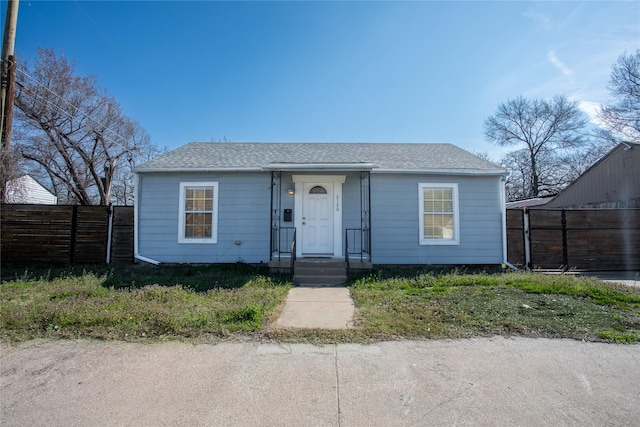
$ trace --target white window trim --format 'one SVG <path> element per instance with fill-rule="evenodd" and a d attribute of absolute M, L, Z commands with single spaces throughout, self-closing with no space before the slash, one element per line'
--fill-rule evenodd
<path fill-rule="evenodd" d="M 219 204 L 218 193 L 218 182 L 180 182 L 179 201 L 178 237 L 178 243 L 195 244 L 216 244 L 217 240 L 218 208 Z M 185 197 L 186 187 L 193 187 L 191 186 L 202 187 L 213 187 L 213 201 L 212 224 L 212 234 L 210 238 L 185 238 Z"/>
<path fill-rule="evenodd" d="M 460 245 L 459 219 L 458 186 L 457 183 L 418 183 L 419 201 L 419 241 L 420 245 Z M 452 188 L 453 200 L 453 208 L 454 234 L 452 239 L 428 239 L 424 238 L 424 188 L 434 188 L 432 187 L 445 188 Z"/>

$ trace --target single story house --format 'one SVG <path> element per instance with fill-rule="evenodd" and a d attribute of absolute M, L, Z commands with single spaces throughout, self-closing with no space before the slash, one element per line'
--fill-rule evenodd
<path fill-rule="evenodd" d="M 193 142 L 136 167 L 134 256 L 141 261 L 155 263 L 276 263 L 285 260 L 309 258 L 344 259 L 347 254 L 353 259 L 372 264 L 411 265 L 499 265 L 506 261 L 504 169 L 451 144 L 430 143 L 206 143 Z"/>
<path fill-rule="evenodd" d="M 5 203 L 18 204 L 39 204 L 56 205 L 58 201 L 58 198 L 33 178 L 29 175 L 22 175 L 22 176 L 6 182 Z"/>

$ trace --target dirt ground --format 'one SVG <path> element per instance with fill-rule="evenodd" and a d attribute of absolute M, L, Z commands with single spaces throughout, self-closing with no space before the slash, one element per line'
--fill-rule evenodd
<path fill-rule="evenodd" d="M 492 425 L 615 426 L 637 425 L 640 418 L 640 346 L 559 340 L 493 337 L 464 340 L 407 341 L 362 345 L 351 344 L 322 346 L 251 342 L 236 342 L 196 345 L 178 342 L 148 344 L 93 341 L 32 341 L 16 345 L 0 342 L 0 426 L 175 426 L 179 425 L 300 426 Z"/>

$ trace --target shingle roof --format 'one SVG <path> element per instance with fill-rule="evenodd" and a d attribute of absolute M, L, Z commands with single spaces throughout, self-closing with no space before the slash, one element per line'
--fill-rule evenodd
<path fill-rule="evenodd" d="M 430 171 L 434 170 L 461 171 L 484 173 L 504 173 L 504 170 L 496 165 L 451 144 L 443 143 L 244 143 L 192 142 L 140 165 L 135 168 L 137 172 L 199 171 L 233 169 L 247 169 L 264 170 L 282 168 L 286 165 L 293 169 L 297 166 L 320 165 L 338 168 L 342 165 L 362 165 L 362 169 L 403 171 Z"/>

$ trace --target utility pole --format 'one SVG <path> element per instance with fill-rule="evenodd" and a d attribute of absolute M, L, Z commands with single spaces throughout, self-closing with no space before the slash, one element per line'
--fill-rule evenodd
<path fill-rule="evenodd" d="M 0 106 L 0 169 L 1 167 L 0 176 L 2 179 L 0 183 L 0 202 L 4 201 L 4 197 L 6 180 L 9 179 L 8 172 L 11 169 L 7 163 L 9 162 L 9 153 L 12 122 L 15 87 L 15 79 L 16 63 L 14 52 L 18 12 L 19 0 L 8 0 L 1 54 L 1 83 Z"/>
<path fill-rule="evenodd" d="M 1 88 L 2 118 L 0 126 L 0 132 L 3 150 L 8 149 L 10 140 L 11 123 L 16 65 L 15 62 L 14 51 L 18 12 L 19 0 L 8 0 L 2 48 L 2 79 Z"/>

